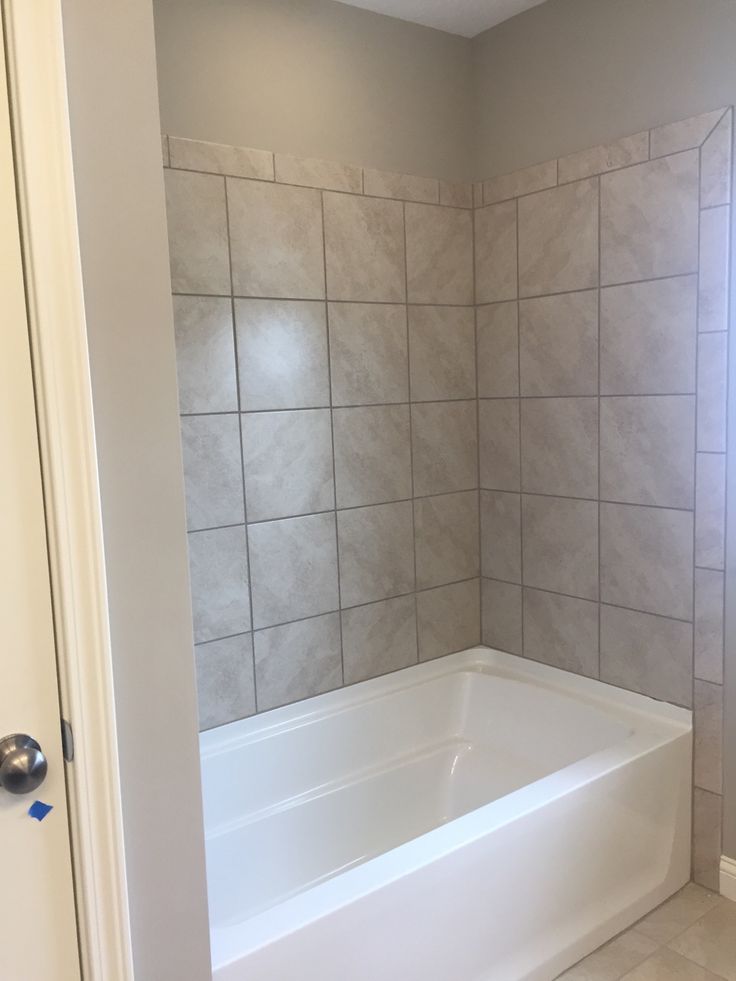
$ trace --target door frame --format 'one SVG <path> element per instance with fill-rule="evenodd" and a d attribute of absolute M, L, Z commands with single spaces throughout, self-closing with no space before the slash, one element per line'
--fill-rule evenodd
<path fill-rule="evenodd" d="M 73 725 L 75 756 L 66 773 L 81 961 L 85 981 L 133 981 L 117 740 L 100 499 L 68 113 L 60 0 L 1 0 L 5 36 L 24 267 L 42 467 L 62 713 Z"/>

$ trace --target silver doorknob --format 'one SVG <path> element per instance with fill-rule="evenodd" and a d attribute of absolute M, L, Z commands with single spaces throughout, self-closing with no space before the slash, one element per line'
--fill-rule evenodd
<path fill-rule="evenodd" d="M 27 734 L 13 734 L 0 739 L 0 785 L 10 793 L 18 795 L 34 792 L 43 782 L 47 773 L 47 761 L 38 743 Z"/>

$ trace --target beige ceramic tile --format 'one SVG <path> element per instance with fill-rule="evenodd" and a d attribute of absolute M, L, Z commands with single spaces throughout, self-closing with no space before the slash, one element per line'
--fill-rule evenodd
<path fill-rule="evenodd" d="M 670 943 L 670 947 L 677 952 L 729 981 L 736 981 L 736 902 L 722 901 L 716 908 L 708 913 L 682 935 Z"/>
<path fill-rule="evenodd" d="M 184 296 L 174 295 L 173 300 L 179 403 L 180 413 L 193 413 L 237 411 L 238 406 L 233 329 L 232 306 L 229 298 Z"/>
<path fill-rule="evenodd" d="M 659 699 L 690 707 L 692 699 L 692 632 L 688 623 L 602 604 L 601 609 L 601 641 L 600 676 L 603 681 Z"/>
<path fill-rule="evenodd" d="M 519 303 L 521 392 L 528 396 L 596 395 L 598 390 L 598 292 L 592 290 L 524 300 Z"/>
<path fill-rule="evenodd" d="M 645 131 L 606 144 L 597 146 L 574 153 L 559 159 L 558 164 L 560 184 L 588 177 L 648 160 L 649 133 Z"/>
<path fill-rule="evenodd" d="M 459 493 L 419 499 L 414 502 L 414 516 L 417 588 L 422 589 L 476 577 L 480 574 L 478 491 Z"/>
<path fill-rule="evenodd" d="M 412 502 L 400 502 L 337 512 L 342 606 L 348 607 L 411 592 L 415 587 L 412 530 Z"/>
<path fill-rule="evenodd" d="M 665 949 L 656 953 L 632 971 L 624 975 L 623 981 L 723 981 L 719 977 L 670 950 Z"/>
<path fill-rule="evenodd" d="M 483 202 L 487 205 L 554 186 L 557 182 L 557 160 L 551 160 L 487 180 L 483 184 Z"/>
<path fill-rule="evenodd" d="M 480 482 L 481 487 L 497 490 L 516 491 L 520 490 L 520 448 L 519 425 L 519 404 L 517 399 L 482 399 L 479 404 Z"/>
<path fill-rule="evenodd" d="M 169 170 L 165 170 L 166 203 L 172 288 L 174 293 L 189 293 L 230 295 L 230 277 L 224 180 L 220 177 Z"/>
<path fill-rule="evenodd" d="M 478 395 L 482 398 L 517 396 L 519 392 L 519 344 L 517 303 L 513 301 L 479 307 L 477 311 L 477 349 Z"/>
<path fill-rule="evenodd" d="M 726 404 L 727 382 L 727 336 L 723 333 L 700 334 L 698 338 L 697 398 L 697 447 L 699 451 L 714 452 L 726 452 Z"/>
<path fill-rule="evenodd" d="M 400 202 L 367 198 L 326 192 L 324 198 L 325 236 L 328 295 L 330 299 L 360 301 L 404 302 L 405 298 L 405 268 L 403 206 Z"/>
<path fill-rule="evenodd" d="M 439 181 L 432 178 L 387 172 L 371 169 L 364 169 L 364 191 L 366 195 L 400 199 L 414 202 L 439 203 Z"/>
<path fill-rule="evenodd" d="M 522 650 L 522 610 L 521 587 L 488 579 L 482 579 L 482 643 L 499 650 L 521 655 Z"/>
<path fill-rule="evenodd" d="M 162 159 L 165 167 L 168 167 L 170 164 L 169 143 L 168 136 L 162 133 L 161 137 Z"/>
<path fill-rule="evenodd" d="M 666 944 L 683 932 L 720 902 L 718 895 L 709 891 L 691 881 L 672 897 L 634 925 L 635 930 L 660 944 Z"/>
<path fill-rule="evenodd" d="M 310 301 L 245 299 L 235 301 L 235 313 L 241 399 L 241 407 L 246 410 L 323 407 L 329 405 L 329 381 L 325 308 L 323 303 Z"/>
<path fill-rule="evenodd" d="M 400 305 L 377 304 L 329 303 L 329 327 L 331 374 L 333 406 L 394 402 L 405 402 L 409 400 L 406 308 Z"/>
<path fill-rule="evenodd" d="M 334 508 L 332 437 L 329 409 L 305 410 L 247 413 L 242 420 L 243 457 L 248 520 L 252 522 L 324 511 Z"/>
<path fill-rule="evenodd" d="M 412 497 L 412 487 L 409 405 L 387 405 L 334 409 L 333 416 L 337 507 L 341 508 L 380 503 Z"/>
<path fill-rule="evenodd" d="M 466 208 L 473 208 L 473 187 L 470 183 L 456 182 L 440 181 L 439 186 L 439 192 L 440 204 L 450 206 Z"/>
<path fill-rule="evenodd" d="M 600 353 L 601 393 L 614 395 L 691 393 L 695 391 L 695 359 L 697 304 L 697 276 L 686 276 L 605 288 L 601 292 Z"/>
<path fill-rule="evenodd" d="M 691 151 L 628 168 L 601 176 L 601 282 L 606 285 L 695 272 L 698 265 L 698 152 Z"/>
<path fill-rule="evenodd" d="M 435 306 L 415 306 L 409 308 L 409 340 L 411 383 L 411 397 L 413 401 L 474 398 L 476 389 L 475 358 L 475 335 L 474 310 L 469 307 Z"/>
<path fill-rule="evenodd" d="M 248 530 L 254 627 L 261 628 L 320 614 L 338 609 L 337 563 L 334 514 L 320 514 L 272 521 L 251 525 Z"/>
<path fill-rule="evenodd" d="M 512 201 L 476 210 L 475 215 L 475 290 L 477 303 L 491 303 L 517 298 L 517 233 L 516 202 Z"/>
<path fill-rule="evenodd" d="M 591 179 L 540 192 L 519 200 L 519 285 L 521 297 L 584 289 L 598 285 L 598 179 Z"/>
<path fill-rule="evenodd" d="M 244 178 L 253 178 L 272 182 L 274 178 L 273 153 L 263 150 L 236 147 L 208 142 L 169 137 L 170 157 L 170 167 L 186 170 L 206 172 Z"/>
<path fill-rule="evenodd" d="M 473 208 L 481 208 L 483 204 L 483 187 L 482 182 L 474 182 L 472 187 L 473 191 Z"/>
<path fill-rule="evenodd" d="M 696 677 L 717 684 L 723 684 L 724 600 L 724 572 L 695 568 L 695 577 L 694 664 Z"/>
<path fill-rule="evenodd" d="M 597 950 L 559 977 L 559 981 L 612 981 L 619 981 L 623 974 L 639 964 L 656 951 L 658 946 L 655 942 L 638 934 L 630 929 Z"/>
<path fill-rule="evenodd" d="M 723 802 L 721 797 L 695 787 L 693 794 L 693 849 L 692 860 L 694 881 L 713 891 L 719 889 L 719 870 L 722 840 L 722 810 Z M 691 956 L 686 950 L 677 946 L 681 953 Z M 736 972 L 731 977 L 731 981 L 736 981 Z"/>
<path fill-rule="evenodd" d="M 195 647 L 199 724 L 200 732 L 251 715 L 255 710 L 252 645 L 251 634 L 245 634 L 208 643 Z"/>
<path fill-rule="evenodd" d="M 522 490 L 526 492 L 586 498 L 598 497 L 598 400 L 594 398 L 543 398 L 521 400 L 521 458 Z"/>
<path fill-rule="evenodd" d="M 480 584 L 478 578 L 470 581 L 443 586 L 417 594 L 417 615 L 420 662 L 474 646 L 480 642 Z"/>
<path fill-rule="evenodd" d="M 603 500 L 686 509 L 693 507 L 694 493 L 693 456 L 695 444 L 695 397 L 686 395 L 675 396 L 631 396 L 602 398 L 600 408 L 600 491 Z"/>
<path fill-rule="evenodd" d="M 228 178 L 227 184 L 233 287 L 234 295 L 242 296 L 276 298 L 281 297 L 308 299 L 322 298 L 325 294 L 322 218 L 320 192 L 312 189 Z"/>
<path fill-rule="evenodd" d="M 408 301 L 414 303 L 472 304 L 474 299 L 473 282 L 473 223 L 471 213 L 467 210 L 420 204 L 407 204 L 405 208 L 406 224 L 406 253 Z"/>
<path fill-rule="evenodd" d="M 254 635 L 256 688 L 259 712 L 312 696 L 339 687 L 342 683 L 342 672 L 339 613 L 330 614 L 258 631 Z"/>
<path fill-rule="evenodd" d="M 418 661 L 415 597 L 411 595 L 390 599 L 342 611 L 343 660 L 346 684 L 350 684 L 406 667 Z"/>
<path fill-rule="evenodd" d="M 615 504 L 601 504 L 601 598 L 603 602 L 689 621 L 692 615 L 693 569 L 693 516 L 691 512 Z"/>
<path fill-rule="evenodd" d="M 416 403 L 411 407 L 414 481 L 414 493 L 419 496 L 472 489 L 478 487 L 476 411 L 476 403 L 472 401 Z"/>
<path fill-rule="evenodd" d="M 651 147 L 650 154 L 652 158 L 658 157 L 701 146 L 724 114 L 724 109 L 722 108 L 651 129 Z"/>
<path fill-rule="evenodd" d="M 574 500 L 563 498 L 522 495 L 524 585 L 594 600 L 598 598 L 598 502 Z"/>
<path fill-rule="evenodd" d="M 695 561 L 698 566 L 711 569 L 723 569 L 725 558 L 725 511 L 726 463 L 724 454 L 706 454 L 698 453 L 696 461 L 695 557 Z"/>
<path fill-rule="evenodd" d="M 732 126 L 732 109 L 729 109 L 702 146 L 701 153 L 701 207 L 710 207 L 730 202 Z"/>
<path fill-rule="evenodd" d="M 240 438 L 237 414 L 214 414 L 181 417 L 182 448 L 188 531 L 238 524 L 244 521 L 242 474 L 239 447 Z"/>
<path fill-rule="evenodd" d="M 360 194 L 362 190 L 362 169 L 358 166 L 311 158 L 275 153 L 275 177 L 277 182 Z"/>
<path fill-rule="evenodd" d="M 243 525 L 188 533 L 189 563 L 195 644 L 244 632 L 251 630 L 245 529 Z"/>
<path fill-rule="evenodd" d="M 729 267 L 730 207 L 725 206 L 701 211 L 700 224 L 700 277 L 698 323 L 698 331 L 723 331 L 728 329 L 728 287 Z"/>
<path fill-rule="evenodd" d="M 723 690 L 721 686 L 696 679 L 694 687 L 694 781 L 696 786 L 716 794 L 722 793 L 722 763 L 723 721 Z"/>
<path fill-rule="evenodd" d="M 524 635 L 524 656 L 569 671 L 591 677 L 598 677 L 598 604 L 587 600 L 558 595 L 533 589 L 525 589 L 523 609 Z"/>
<path fill-rule="evenodd" d="M 480 494 L 481 514 L 481 539 L 482 573 L 484 577 L 517 583 L 521 583 L 521 499 L 519 494 L 482 490 Z"/>

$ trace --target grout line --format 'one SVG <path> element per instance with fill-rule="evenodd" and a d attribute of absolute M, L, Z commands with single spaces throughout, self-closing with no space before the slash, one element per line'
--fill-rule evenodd
<path fill-rule="evenodd" d="M 525 635 L 524 622 L 525 618 L 524 561 L 524 542 L 523 495 L 521 489 L 523 485 L 522 445 L 521 352 L 521 307 L 520 303 L 519 218 L 519 200 L 517 197 L 515 215 L 516 237 L 516 304 L 517 338 L 518 406 L 519 473 L 519 489 L 518 493 L 519 515 L 519 551 L 521 590 L 520 595 L 521 613 L 520 636 L 521 656 L 525 658 Z"/>
<path fill-rule="evenodd" d="M 602 202 L 601 180 L 599 176 L 598 181 L 597 210 L 597 254 L 598 276 L 597 303 L 597 385 L 598 392 L 597 407 L 597 495 L 598 499 L 597 518 L 597 554 L 598 590 L 597 613 L 598 627 L 597 676 L 600 680 L 602 668 L 601 616 L 602 576 L 601 519 L 601 359 L 601 297 L 602 259 L 601 234 Z"/>
<path fill-rule="evenodd" d="M 411 335 L 409 315 L 408 262 L 406 222 L 406 206 L 404 202 L 402 209 L 403 248 L 404 262 L 404 287 L 405 303 L 404 310 L 407 350 L 407 389 L 409 401 L 409 439 L 410 463 L 412 544 L 413 560 L 416 664 L 420 662 L 419 610 L 417 592 L 418 581 L 417 574 L 417 551 L 415 502 L 416 498 L 415 485 L 414 460 L 413 427 L 411 369 Z"/>
<path fill-rule="evenodd" d="M 480 575 L 482 575 L 482 564 L 483 544 L 480 467 L 481 451 L 479 361 L 478 319 L 476 258 L 476 217 L 474 208 L 471 215 L 471 246 L 473 297 L 473 311 L 475 374 L 476 432 L 477 507 L 478 525 L 478 542 L 477 565 Z M 482 644 L 483 640 L 483 593 L 482 578 L 479 582 L 479 631 L 478 635 Z"/>
<path fill-rule="evenodd" d="M 523 497 L 533 497 L 557 500 L 569 500 L 587 503 L 597 503 L 621 507 L 644 508 L 651 510 L 661 510 L 689 514 L 693 514 L 693 509 L 645 503 L 584 497 L 561 494 L 553 494 L 537 491 L 522 490 L 497 487 L 483 487 L 482 489 L 491 493 L 515 494 L 520 492 Z"/>

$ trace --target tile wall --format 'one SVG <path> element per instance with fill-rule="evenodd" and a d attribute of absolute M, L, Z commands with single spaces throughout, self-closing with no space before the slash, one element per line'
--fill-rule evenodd
<path fill-rule="evenodd" d="M 207 728 L 480 642 L 479 516 L 474 301 L 472 187 L 350 166 L 164 137 L 166 181 L 201 727 Z"/>
<path fill-rule="evenodd" d="M 490 645 L 695 709 L 694 875 L 698 882 L 717 889 L 720 854 L 728 267 L 731 188 L 731 110 L 719 110 L 476 185 L 475 248 L 478 349 L 483 641 Z"/>

